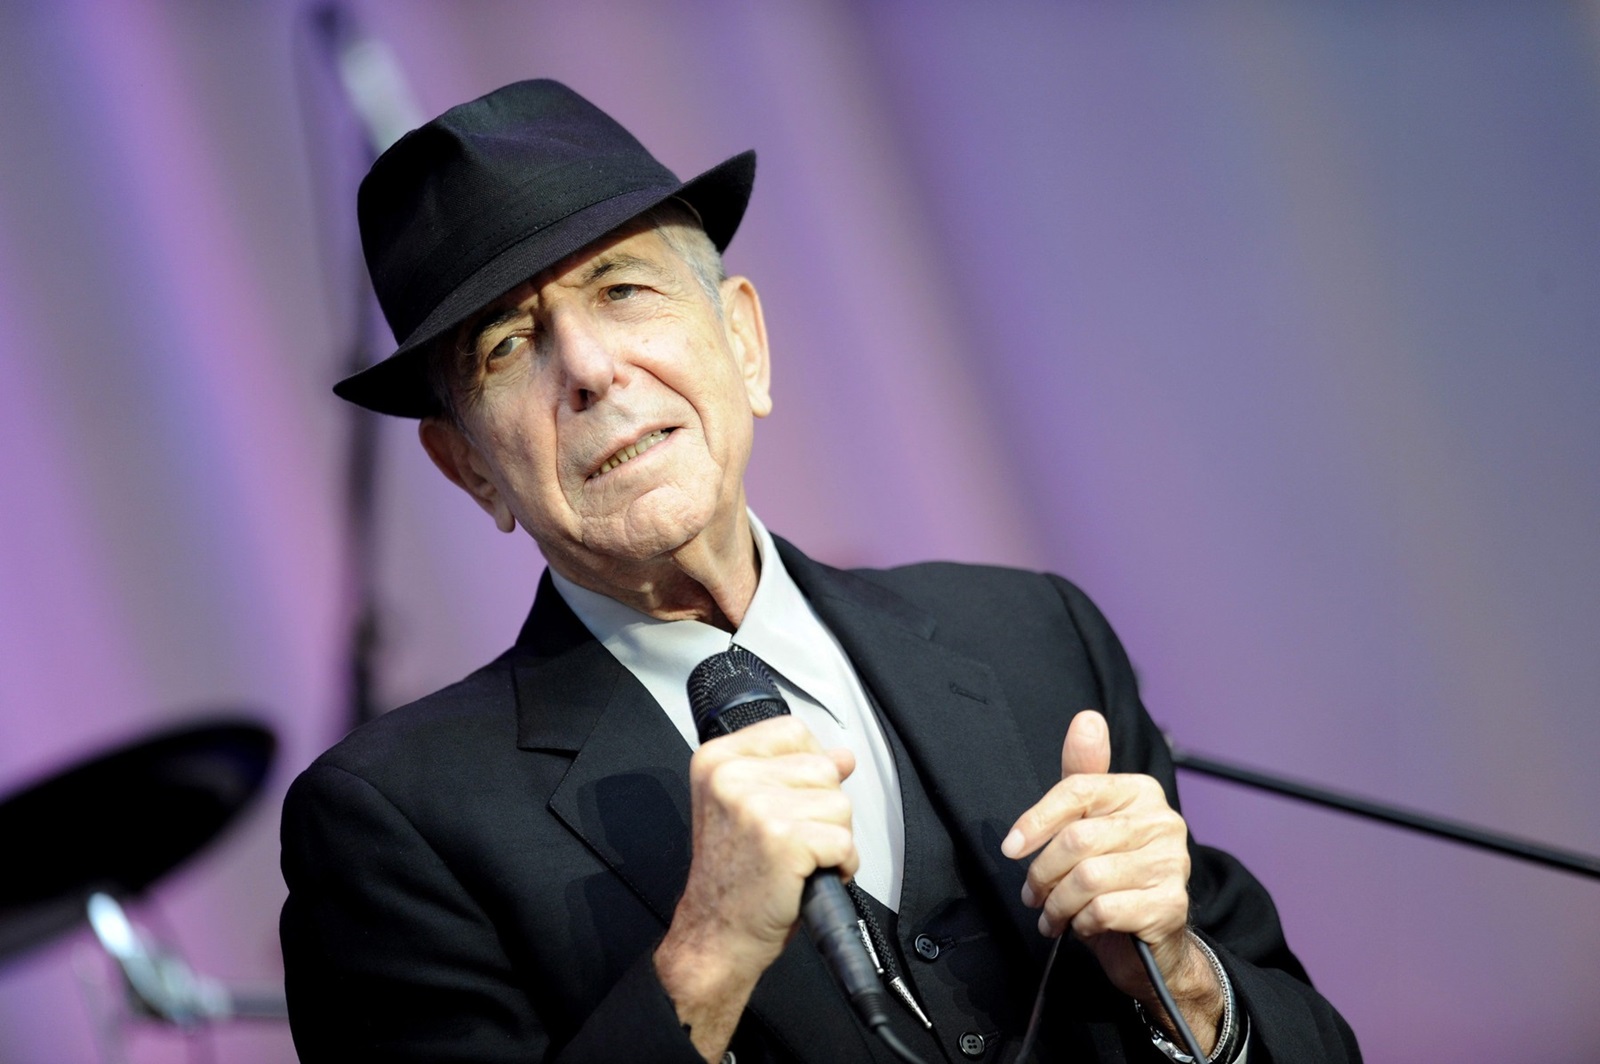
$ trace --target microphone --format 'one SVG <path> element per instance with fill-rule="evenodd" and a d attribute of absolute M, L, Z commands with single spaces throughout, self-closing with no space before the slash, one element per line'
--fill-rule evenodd
<path fill-rule="evenodd" d="M 802 893 L 801 918 L 814 944 L 867 1027 L 884 1033 L 889 1020 L 884 989 L 857 929 L 857 914 L 836 869 L 819 869 L 808 877 Z M 700 740 L 705 742 L 769 718 L 789 714 L 789 709 L 767 667 L 755 654 L 735 645 L 727 651 L 709 657 L 696 666 L 688 680 L 689 701 Z"/>

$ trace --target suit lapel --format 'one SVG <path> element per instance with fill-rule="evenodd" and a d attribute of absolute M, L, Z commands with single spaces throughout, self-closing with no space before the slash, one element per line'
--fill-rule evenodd
<path fill-rule="evenodd" d="M 545 575 L 518 647 L 522 660 L 516 665 L 520 747 L 575 753 L 573 763 L 549 799 L 549 810 L 595 852 L 666 925 L 685 883 L 691 855 L 688 766 L 691 751 L 646 689 L 593 637 L 571 611 Z"/>
<path fill-rule="evenodd" d="M 1045 793 L 1033 770 L 1003 691 L 989 666 L 934 642 L 935 619 L 888 590 L 854 575 L 817 564 L 780 539 L 779 546 L 791 574 L 840 643 L 899 734 L 932 803 L 943 818 L 959 851 L 980 871 L 983 883 L 993 889 L 990 900 L 1006 913 L 1023 948 L 1042 959 L 1049 943 L 1036 932 L 1037 915 L 1019 900 L 1027 864 L 1006 859 L 998 849 L 1014 820 Z"/>

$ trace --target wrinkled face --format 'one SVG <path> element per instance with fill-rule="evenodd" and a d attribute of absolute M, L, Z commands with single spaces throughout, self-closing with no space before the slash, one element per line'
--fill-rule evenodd
<path fill-rule="evenodd" d="M 673 552 L 709 529 L 724 528 L 744 511 L 742 479 L 752 443 L 753 419 L 769 412 L 767 348 L 757 293 L 742 277 L 723 281 L 721 313 L 684 259 L 652 228 L 601 240 L 507 294 L 465 323 L 457 338 L 475 357 L 477 396 L 462 412 L 463 433 L 437 419 L 424 423 L 423 440 L 435 462 L 509 532 L 513 519 L 530 531 L 552 566 L 582 584 L 604 583 L 608 573 Z"/>

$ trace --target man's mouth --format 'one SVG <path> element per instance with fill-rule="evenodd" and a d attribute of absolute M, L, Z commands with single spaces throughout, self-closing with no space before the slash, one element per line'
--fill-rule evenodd
<path fill-rule="evenodd" d="M 635 442 L 619 450 L 603 463 L 590 479 L 605 474 L 638 456 L 666 439 L 673 429 L 663 429 L 650 432 Z"/>

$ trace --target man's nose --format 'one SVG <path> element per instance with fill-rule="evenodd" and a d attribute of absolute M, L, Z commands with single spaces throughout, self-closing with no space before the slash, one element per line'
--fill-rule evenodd
<path fill-rule="evenodd" d="M 554 349 L 552 353 L 560 369 L 566 400 L 574 411 L 586 410 L 604 397 L 617 379 L 618 365 L 613 349 L 612 339 L 600 325 L 577 313 L 559 314 L 551 324 L 549 336 Z"/>

